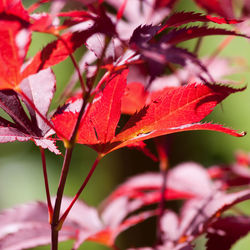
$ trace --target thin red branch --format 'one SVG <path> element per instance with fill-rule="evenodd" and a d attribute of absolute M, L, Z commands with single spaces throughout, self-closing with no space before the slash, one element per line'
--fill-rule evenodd
<path fill-rule="evenodd" d="M 86 86 L 82 77 L 82 75 L 79 68 L 78 64 L 74 56 L 64 39 L 59 35 L 57 35 L 57 38 L 61 40 L 63 43 L 65 47 L 68 51 L 69 52 L 69 56 L 75 68 L 75 69 L 77 72 L 81 87 L 81 88 L 83 92 L 83 96 L 86 92 L 86 87 L 84 86 Z"/>
<path fill-rule="evenodd" d="M 51 229 L 52 233 L 51 236 L 52 246 L 52 250 L 57 250 L 58 248 L 58 230 L 57 228 L 61 205 L 64 189 L 68 173 L 71 160 L 72 153 L 73 151 L 73 147 L 69 147 L 71 148 L 67 148 L 66 151 L 65 155 L 62 169 L 59 183 L 57 192 L 56 199 L 55 203 L 53 216 L 51 225 Z"/>
<path fill-rule="evenodd" d="M 75 203 L 78 199 L 84 189 L 89 181 L 89 180 L 94 172 L 98 164 L 102 158 L 102 155 L 98 155 L 91 168 L 88 174 L 83 183 L 76 194 L 69 206 L 61 217 L 58 224 L 59 229 L 60 229 L 64 222 L 71 209 Z"/>
<path fill-rule="evenodd" d="M 158 205 L 158 209 L 159 211 L 157 219 L 156 236 L 156 244 L 161 244 L 162 242 L 161 220 L 164 214 L 165 210 L 166 185 L 167 180 L 168 162 L 168 157 L 167 148 L 166 137 L 160 137 L 155 139 L 156 146 L 160 162 L 159 161 L 159 165 L 162 177 L 161 194 L 161 199 Z"/>
<path fill-rule="evenodd" d="M 51 198 L 50 193 L 48 179 L 46 163 L 46 159 L 44 150 L 41 146 L 40 148 L 39 146 L 41 155 L 43 169 L 43 173 L 45 186 L 47 202 L 49 218 L 49 222 L 50 224 L 52 223 L 53 209 L 51 202 Z"/>

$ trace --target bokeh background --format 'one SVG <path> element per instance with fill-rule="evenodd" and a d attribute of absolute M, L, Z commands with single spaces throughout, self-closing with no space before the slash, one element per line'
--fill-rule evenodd
<path fill-rule="evenodd" d="M 45 195 L 41 161 L 39 150 L 30 142 L 20 143 L 0 144 L 0 209 L 9 208 L 19 204 L 36 200 L 45 200 Z M 239 150 L 250 152 L 250 133 L 243 138 L 237 138 L 227 135 L 214 132 L 187 132 L 169 136 L 168 140 L 172 142 L 169 154 L 171 167 L 186 161 L 194 161 L 206 166 L 222 163 L 229 163 L 234 161 L 235 152 Z M 97 206 L 115 187 L 129 176 L 139 173 L 158 170 L 157 164 L 151 161 L 139 152 L 126 149 L 122 149 L 112 153 L 102 160 L 80 199 L 92 206 Z M 215 111 L 205 120 L 217 122 L 236 129 L 250 131 L 250 87 L 243 92 L 235 94 L 227 98 L 221 106 L 216 107 Z M 95 158 L 95 152 L 88 148 L 78 144 L 75 149 L 64 195 L 73 196 L 88 172 Z M 220 53 L 221 57 L 237 58 L 239 66 L 243 66 L 242 72 L 232 74 L 231 79 L 238 80 L 247 85 L 250 79 L 250 43 L 244 38 L 234 38 L 230 44 Z M 154 218 L 136 228 L 130 229 L 121 235 L 118 240 L 121 248 L 142 243 L 150 243 L 154 237 Z M 51 152 L 46 152 L 49 180 L 51 192 L 55 195 L 63 159 L 61 156 L 54 156 Z M 70 60 L 66 60 L 53 68 L 57 78 L 57 90 L 55 99 L 59 97 L 62 90 L 73 72 L 73 67 Z M 204 56 L 211 54 L 225 37 L 221 36 L 204 38 L 199 55 Z M 54 37 L 42 34 L 34 34 L 29 56 L 33 55 Z M 175 9 L 188 11 L 195 10 L 202 11 L 195 6 L 192 0 L 181 0 Z M 240 240 L 232 249 L 239 250 L 249 249 L 250 241 L 250 236 Z M 108 249 L 102 246 L 92 243 L 86 243 L 79 249 Z M 182 45 L 192 51 L 196 39 Z M 250 214 L 250 202 L 246 202 L 240 206 Z M 62 243 L 61 249 L 70 249 L 72 242 Z M 197 249 L 203 249 L 204 238 L 197 243 Z M 33 1 L 24 0 L 24 5 L 29 6 Z M 78 58 L 83 52 L 81 48 L 77 53 Z M 45 5 L 40 11 L 44 11 L 49 6 Z M 50 249 L 48 247 L 39 247 L 40 250 Z"/>

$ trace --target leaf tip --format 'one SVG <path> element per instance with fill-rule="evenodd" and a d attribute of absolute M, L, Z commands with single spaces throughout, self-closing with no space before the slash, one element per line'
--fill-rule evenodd
<path fill-rule="evenodd" d="M 246 135 L 248 133 L 245 131 L 243 131 L 238 134 L 242 137 Z"/>

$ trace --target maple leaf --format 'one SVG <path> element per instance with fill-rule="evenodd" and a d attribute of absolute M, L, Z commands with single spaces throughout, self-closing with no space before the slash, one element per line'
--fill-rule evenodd
<path fill-rule="evenodd" d="M 182 48 L 176 47 L 175 45 L 181 42 L 189 40 L 198 37 L 213 35 L 231 35 L 247 37 L 246 35 L 239 34 L 235 32 L 224 29 L 203 27 L 196 26 L 187 28 L 174 29 L 164 35 L 156 42 L 152 41 L 156 34 L 168 27 L 174 26 L 178 26 L 184 23 L 192 21 L 209 21 L 214 19 L 202 15 L 191 13 L 184 13 L 180 21 L 176 21 L 181 14 L 180 12 L 175 15 L 171 16 L 164 26 L 156 25 L 146 25 L 137 27 L 134 31 L 129 42 L 131 49 L 135 50 L 141 56 L 141 60 L 145 61 L 149 69 L 149 73 L 153 79 L 163 73 L 166 66 L 170 63 L 178 64 L 184 66 L 191 63 L 200 67 L 201 71 L 207 74 L 210 81 L 214 82 L 214 81 L 209 74 L 206 68 L 195 55 Z M 214 22 L 223 22 L 216 19 Z"/>
<path fill-rule="evenodd" d="M 118 208 L 121 212 L 121 206 L 111 207 L 116 214 L 117 215 L 110 218 L 106 215 L 105 209 L 99 217 L 96 207 L 91 207 L 80 201 L 76 202 L 76 203 L 60 231 L 59 241 L 71 240 L 75 239 L 74 249 L 78 249 L 82 243 L 87 240 L 97 242 L 109 246 L 113 246 L 116 238 L 120 233 L 156 214 L 154 211 L 150 211 L 144 212 L 125 218 L 128 214 L 134 210 L 132 207 L 129 211 L 124 206 L 122 210 L 126 211 L 123 218 L 119 217 Z M 32 203 L 24 204 L 12 209 L 8 209 L 2 212 L 0 216 L 2 222 L 0 228 L 1 237 L 0 242 L 1 247 L 7 250 L 16 250 L 50 244 L 50 224 L 48 223 L 47 212 L 47 205 L 43 202 Z M 71 200 L 65 196 L 62 201 L 62 210 L 66 209 L 69 205 Z"/>
<path fill-rule="evenodd" d="M 29 16 L 26 10 L 24 9 L 20 0 L 16 1 L 1 1 L 0 6 L 0 34 L 1 38 L 0 47 L 0 89 L 12 89 L 16 87 L 20 81 L 21 77 L 21 68 L 29 46 L 31 38 L 31 33 L 29 29 Z"/>
<path fill-rule="evenodd" d="M 122 232 L 129 228 L 134 226 L 152 216 L 157 215 L 156 211 L 137 212 L 142 207 L 159 201 L 161 195 L 155 195 L 154 190 L 159 188 L 158 193 L 160 193 L 159 176 L 151 174 L 147 177 L 142 175 L 129 180 L 111 194 L 110 197 L 101 204 L 101 210 L 98 216 L 98 210 L 85 204 L 80 201 L 77 202 L 68 216 L 60 232 L 59 241 L 63 241 L 69 239 L 75 239 L 74 249 L 77 249 L 81 244 L 87 240 L 97 242 L 109 246 L 113 246 L 116 238 Z M 47 208 L 46 204 L 42 202 L 34 203 L 24 204 L 15 208 L 3 211 L 0 216 L 2 222 L 0 228 L 1 237 L 0 242 L 0 246 L 4 246 L 6 250 L 11 249 L 17 249 L 49 244 L 50 240 L 49 225 L 47 217 Z M 182 197 L 188 184 L 180 181 L 186 179 L 187 180 L 183 170 L 187 173 L 191 171 L 196 175 L 199 180 L 199 184 L 187 192 L 191 192 L 184 198 L 190 198 L 194 193 L 198 195 L 204 195 L 210 183 L 206 171 L 197 165 L 193 164 L 184 164 L 172 170 L 169 177 L 171 187 L 173 190 L 172 195 L 176 187 L 175 196 L 171 197 L 171 193 L 167 194 L 168 199 L 174 199 Z M 145 194 L 145 196 L 131 196 L 131 185 L 136 184 L 139 180 L 138 187 L 133 187 L 139 191 L 140 187 L 149 190 L 153 191 L 153 193 Z M 64 197 L 62 203 L 62 211 L 66 210 L 70 202 L 70 198 Z M 182 183 L 181 192 L 178 184 Z M 197 186 L 205 188 L 202 190 L 200 187 L 197 191 Z M 122 193 L 121 190 L 122 186 L 124 187 Z M 152 177 L 150 186 L 150 177 Z"/>
<path fill-rule="evenodd" d="M 140 212 L 140 208 L 159 201 L 160 196 L 156 199 L 155 190 L 160 189 L 159 174 L 151 174 L 134 177 L 123 184 L 108 197 L 101 206 L 99 212 L 95 209 L 78 200 L 68 216 L 60 232 L 59 241 L 71 239 L 75 239 L 74 249 L 79 248 L 82 243 L 86 241 L 94 241 L 109 246 L 113 246 L 118 235 L 127 229 L 136 225 L 152 216 L 157 215 L 157 211 L 152 210 Z M 161 228 L 163 233 L 164 245 L 156 248 L 163 249 L 191 249 L 192 240 L 216 224 L 210 224 L 217 220 L 218 215 L 235 204 L 250 198 L 250 191 L 242 191 L 229 194 L 216 190 L 207 173 L 202 167 L 194 163 L 186 163 L 178 166 L 169 172 L 168 179 L 170 195 L 165 197 L 171 198 L 171 189 L 181 192 L 179 198 L 183 196 L 183 192 L 192 194 L 189 198 L 182 210 L 180 218 L 172 211 L 166 210 L 164 216 L 161 220 Z M 14 250 L 22 248 L 28 248 L 42 245 L 49 244 L 50 240 L 49 226 L 47 215 L 47 208 L 46 204 L 42 202 L 21 205 L 15 208 L 6 210 L 0 213 L 0 218 L 2 222 L 0 226 L 0 231 L 1 235 L 0 244 L 6 250 L 10 249 Z M 64 197 L 62 201 L 62 211 L 67 209 L 71 201 L 69 198 Z M 139 195 L 139 191 L 145 191 L 144 195 Z M 138 195 L 131 195 L 131 191 L 134 194 L 136 190 Z M 191 181 L 195 186 L 190 185 Z M 187 178 L 191 176 L 195 178 Z"/>
<path fill-rule="evenodd" d="M 229 35 L 240 36 L 248 38 L 248 36 L 232 31 L 220 28 L 211 28 L 205 27 L 191 26 L 193 27 L 185 28 L 175 29 L 171 31 L 167 34 L 161 38 L 161 42 L 164 42 L 170 44 L 175 44 L 189 40 L 194 38 L 206 36 L 215 35 Z"/>
<path fill-rule="evenodd" d="M 115 135 L 115 131 L 120 118 L 121 110 L 121 99 L 125 89 L 126 84 L 126 80 L 127 70 L 123 71 L 123 72 L 113 76 L 110 81 L 107 82 L 105 87 L 103 91 L 96 95 L 87 117 L 86 119 L 80 126 L 77 137 L 77 142 L 79 143 L 92 145 L 98 152 L 104 151 L 103 146 L 105 149 L 105 144 L 109 143 Z M 78 114 L 81 106 L 81 102 L 79 99 L 76 101 L 74 101 L 72 107 L 67 109 L 62 113 L 61 112 L 54 117 L 53 120 L 55 127 L 59 129 L 66 138 L 70 138 L 72 132 L 77 120 Z"/>
<path fill-rule="evenodd" d="M 226 216 L 228 217 L 221 218 L 217 220 L 209 227 L 208 232 L 206 235 L 207 240 L 206 245 L 206 249 L 209 250 L 226 250 L 231 249 L 231 246 L 237 241 L 249 233 L 250 229 L 250 218 L 246 216 Z"/>
<path fill-rule="evenodd" d="M 167 178 L 166 191 L 166 199 L 183 199 L 197 197 L 203 197 L 211 193 L 212 187 L 212 183 L 208 174 L 201 166 L 195 163 L 191 162 L 189 163 L 184 163 L 177 166 L 173 169 L 169 170 Z M 107 199 L 109 201 L 122 197 L 126 196 L 131 199 L 135 199 L 139 200 L 141 198 L 143 203 L 145 200 L 145 196 L 151 191 L 156 198 L 160 193 L 162 186 L 162 175 L 159 173 L 145 173 L 130 178 L 116 189 Z M 193 177 L 188 178 L 189 175 Z M 192 185 L 189 183 L 192 182 Z"/>
<path fill-rule="evenodd" d="M 193 83 L 183 87 L 173 88 L 167 88 L 163 91 L 161 96 L 151 100 L 151 102 L 137 113 L 132 116 L 119 133 L 115 136 L 115 132 L 121 113 L 121 100 L 125 90 L 127 70 L 114 76 L 107 84 L 103 91 L 94 100 L 90 111 L 85 120 L 80 126 L 77 138 L 77 143 L 85 144 L 91 147 L 100 153 L 105 154 L 122 147 L 141 141 L 163 135 L 177 132 L 193 130 L 213 130 L 222 132 L 237 136 L 243 136 L 244 134 L 221 126 L 216 124 L 204 123 L 206 124 L 197 123 L 211 113 L 214 107 L 230 94 L 244 90 L 244 88 L 240 89 L 234 89 L 230 87 L 210 84 L 197 84 Z M 53 119 L 54 126 L 67 138 L 70 138 L 72 132 L 78 116 L 80 105 L 76 108 L 78 102 L 67 103 L 64 111 L 60 111 Z"/>
<path fill-rule="evenodd" d="M 197 123 L 207 116 L 211 112 L 214 107 L 230 94 L 239 91 L 229 87 L 217 85 L 211 85 L 197 84 L 193 83 L 183 87 L 171 88 L 164 93 L 161 97 L 152 100 L 150 104 L 132 116 L 120 132 L 110 143 L 113 143 L 111 151 L 118 148 L 123 147 L 131 143 L 171 133 L 192 130 L 205 129 L 219 131 L 231 134 L 236 136 L 240 136 L 244 135 L 232 130 L 231 131 L 215 124 L 203 124 Z"/>
<path fill-rule="evenodd" d="M 12 119 L 14 123 L 8 121 L 2 118 L 0 124 L 0 142 L 2 143 L 16 141 L 14 140 L 25 141 L 32 140 L 39 146 L 46 148 L 55 153 L 60 154 L 59 150 L 56 147 L 53 140 L 49 138 L 51 131 L 50 127 L 41 119 L 40 114 L 47 118 L 47 113 L 55 91 L 55 77 L 51 69 L 46 69 L 23 80 L 20 85 L 21 90 L 23 91 L 40 113 L 39 115 L 28 102 L 24 101 L 29 111 L 31 119 L 27 116 L 17 95 L 13 90 L 4 90 L 0 91 L 0 106 Z M 38 94 L 42 91 L 43 94 Z"/>
<path fill-rule="evenodd" d="M 234 205 L 238 203 L 249 199 L 250 191 L 243 191 L 227 194 L 221 191 L 217 190 L 202 199 L 191 199 L 186 202 L 182 208 L 179 216 L 175 213 L 171 211 L 167 210 L 161 221 L 162 228 L 163 234 L 163 239 L 164 245 L 178 246 L 185 242 L 186 243 L 190 243 L 196 238 L 200 235 L 210 230 L 210 225 L 218 220 L 221 213 L 225 211 Z"/>
<path fill-rule="evenodd" d="M 2 249 L 11 250 L 9 249 L 15 250 L 35 247 L 41 245 L 45 245 L 50 243 L 50 225 L 48 222 L 47 205 L 43 202 L 33 202 L 35 203 L 24 204 L 12 209 L 6 210 L 1 213 L 0 216 L 2 222 L 0 228 L 1 236 L 0 245 Z M 64 226 L 60 232 L 59 240 L 63 241 L 77 237 L 76 227 L 83 222 L 79 216 L 79 209 L 85 218 L 84 221 L 85 228 L 83 228 L 82 233 L 85 231 L 87 235 L 94 232 L 99 228 L 101 228 L 101 223 L 98 217 L 97 212 L 94 208 L 91 208 L 81 202 L 77 202 L 72 210 L 72 212 Z M 69 204 L 69 199 L 64 198 L 62 205 L 63 208 Z"/>
<path fill-rule="evenodd" d="M 198 22 L 196 21 L 203 22 L 212 22 L 220 24 L 234 24 L 240 22 L 240 20 L 232 19 L 228 19 L 220 17 L 211 16 L 209 15 L 205 15 L 200 13 L 190 12 L 178 12 L 173 14 L 166 20 L 166 21 L 160 31 L 163 31 L 165 28 L 170 27 L 177 27 L 181 25 L 190 23 L 191 22 Z"/>

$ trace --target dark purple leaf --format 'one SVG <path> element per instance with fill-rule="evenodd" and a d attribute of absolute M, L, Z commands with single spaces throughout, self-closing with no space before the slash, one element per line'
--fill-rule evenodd
<path fill-rule="evenodd" d="M 181 210 L 181 214 L 178 218 L 177 213 L 167 210 L 161 220 L 161 229 L 163 233 L 162 238 L 165 245 L 169 245 L 173 247 L 178 243 L 190 243 L 201 234 L 205 232 L 214 232 L 217 230 L 210 230 L 211 225 L 217 221 L 222 212 L 223 212 L 235 204 L 250 198 L 250 191 L 243 191 L 229 194 L 225 194 L 224 192 L 215 190 L 213 193 L 202 199 L 197 198 L 188 200 L 184 205 Z"/>
<path fill-rule="evenodd" d="M 19 129 L 23 132 L 34 134 L 32 131 L 34 128 L 24 110 L 16 93 L 12 90 L 1 90 L 0 93 L 0 106 L 13 120 L 18 126 L 19 124 Z"/>
<path fill-rule="evenodd" d="M 194 27 L 186 28 L 182 28 L 177 30 L 175 29 L 171 31 L 166 35 L 162 37 L 160 41 L 164 43 L 171 44 L 173 45 L 185 41 L 195 38 L 200 37 L 214 35 L 230 35 L 246 37 L 248 38 L 249 37 L 243 34 L 240 34 L 234 31 L 227 30 L 220 28 L 212 28 L 204 27 L 192 26 Z"/>
<path fill-rule="evenodd" d="M 148 64 L 149 69 L 152 76 L 157 76 L 163 73 L 167 63 L 171 63 L 178 64 L 182 66 L 185 66 L 189 64 L 193 64 L 197 66 L 198 66 L 201 71 L 201 72 L 206 74 L 206 78 L 209 78 L 210 82 L 214 82 L 214 81 L 208 72 L 206 68 L 198 58 L 193 54 L 182 48 L 178 48 L 164 43 L 160 43 L 156 45 L 153 45 L 145 46 L 140 49 L 140 53 L 142 54 L 143 58 Z"/>
<path fill-rule="evenodd" d="M 163 73 L 167 63 L 171 63 L 178 64 L 182 66 L 186 66 L 187 62 L 191 62 L 200 67 L 201 71 L 205 72 L 211 82 L 214 82 L 212 78 L 207 71 L 206 67 L 202 65 L 201 61 L 193 54 L 182 48 L 178 48 L 169 44 L 167 40 L 169 35 L 172 36 L 173 31 L 166 35 L 162 37 L 160 41 L 155 43 L 150 43 L 150 41 L 157 33 L 160 30 L 160 26 L 145 25 L 143 26 L 139 26 L 134 32 L 130 40 L 130 46 L 137 51 L 142 55 L 142 59 L 146 61 L 149 68 L 149 73 L 153 78 Z M 175 31 L 174 34 L 178 34 L 178 31 Z"/>
<path fill-rule="evenodd" d="M 157 33 L 160 29 L 161 28 L 158 24 L 158 26 L 148 25 L 141 26 L 141 25 L 135 29 L 130 39 L 129 43 L 132 47 L 134 43 L 136 46 L 140 46 L 145 43 L 149 42 Z"/>
<path fill-rule="evenodd" d="M 217 17 L 208 15 L 200 14 L 202 13 L 188 12 L 177 12 L 170 16 L 164 24 L 162 30 L 169 27 L 177 27 L 184 24 L 188 24 L 192 22 L 198 22 L 196 21 L 203 22 L 212 22 L 220 24 L 234 24 L 240 22 L 240 21 L 233 19 L 226 19 L 221 17 Z"/>
<path fill-rule="evenodd" d="M 208 232 L 205 237 L 209 239 L 208 240 L 206 244 L 206 249 L 209 250 L 227 250 L 231 249 L 231 246 L 242 237 L 244 237 L 250 230 L 250 219 L 249 217 L 237 216 L 227 216 L 229 217 L 221 218 L 219 219 L 208 228 Z"/>
<path fill-rule="evenodd" d="M 52 134 L 50 128 L 38 114 L 34 110 L 27 101 L 25 98 L 24 101 L 30 113 L 31 121 L 27 116 L 17 95 L 13 90 L 2 90 L 0 93 L 0 107 L 12 118 L 15 123 L 9 122 L 2 118 L 1 117 L 0 138 L 1 143 L 16 141 L 14 140 L 22 141 L 26 141 L 30 140 L 34 141 L 36 145 L 48 149 L 56 154 L 60 154 L 60 152 L 55 145 L 54 140 L 47 138 Z M 55 91 L 55 77 L 51 69 L 46 69 L 24 79 L 20 85 L 22 91 L 29 99 L 44 117 L 47 117 L 47 113 Z"/>

